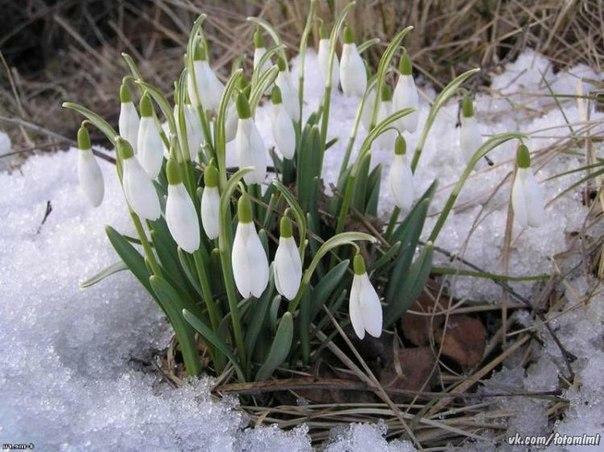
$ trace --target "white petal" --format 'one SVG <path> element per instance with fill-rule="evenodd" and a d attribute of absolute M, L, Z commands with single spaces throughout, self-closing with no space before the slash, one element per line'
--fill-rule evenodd
<path fill-rule="evenodd" d="M 411 208 L 415 197 L 413 177 L 410 167 L 403 155 L 395 155 L 390 171 L 388 181 L 390 192 L 394 199 L 396 205 L 403 211 L 409 211 Z"/>
<path fill-rule="evenodd" d="M 82 190 L 91 204 L 95 207 L 99 206 L 103 200 L 104 192 L 104 180 L 98 163 L 91 150 L 78 150 L 78 173 L 79 183 Z"/>
<path fill-rule="evenodd" d="M 204 109 L 212 111 L 217 110 L 224 87 L 210 66 L 207 60 L 198 60 L 194 61 L 195 79 L 197 83 L 197 90 L 196 92 L 190 77 L 188 80 L 188 87 L 189 95 L 194 106 L 199 106 L 197 93 L 201 99 Z"/>
<path fill-rule="evenodd" d="M 244 298 L 248 298 L 252 295 L 258 298 L 261 296 L 268 283 L 269 273 L 268 260 L 253 223 L 238 223 L 233 246 L 232 257 L 233 273 L 236 285 L 240 293 Z"/>
<path fill-rule="evenodd" d="M 514 212 L 514 216 L 519 225 L 524 228 L 528 226 L 528 207 L 525 192 L 524 182 L 526 174 L 526 169 L 518 168 L 512 189 L 512 207 Z"/>
<path fill-rule="evenodd" d="M 255 71 L 262 57 L 266 52 L 266 48 L 262 47 L 260 48 L 255 48 L 254 52 L 253 63 L 253 67 Z M 261 70 L 261 74 L 267 70 L 271 67 L 270 61 L 266 61 Z"/>
<path fill-rule="evenodd" d="M 401 118 L 396 123 L 398 129 L 402 132 L 406 130 L 412 133 L 416 130 L 418 122 L 419 99 L 417 89 L 413 77 L 410 75 L 401 75 L 398 80 L 393 95 L 393 99 L 395 111 L 399 111 L 404 108 L 415 108 L 415 111 Z"/>
<path fill-rule="evenodd" d="M 364 64 L 362 59 L 359 54 L 355 44 L 343 44 L 341 64 L 340 65 L 340 79 L 343 91 L 346 96 L 354 96 L 359 97 L 363 95 L 366 89 L 367 83 L 367 78 Z"/>
<path fill-rule="evenodd" d="M 329 69 L 329 39 L 321 39 L 319 42 L 318 57 L 319 67 L 323 80 L 325 81 L 327 77 L 327 73 Z M 336 53 L 334 56 L 331 76 L 331 85 L 334 93 L 337 88 L 339 83 L 339 77 L 340 67 L 338 58 Z"/>
<path fill-rule="evenodd" d="M 118 123 L 120 136 L 128 141 L 132 147 L 135 154 L 137 151 L 137 147 L 139 123 L 139 116 L 133 102 L 120 103 L 120 113 Z"/>
<path fill-rule="evenodd" d="M 144 170 L 148 173 L 151 178 L 156 179 L 160 171 L 163 161 L 163 150 L 164 146 L 157 125 L 152 117 L 141 117 L 138 138 L 138 152 L 136 156 Z"/>
<path fill-rule="evenodd" d="M 203 191 L 201 201 L 201 219 L 204 230 L 209 239 L 214 239 L 218 237 L 219 233 L 219 207 L 220 201 L 218 189 L 217 187 L 208 187 L 206 186 Z"/>
<path fill-rule="evenodd" d="M 274 267 L 273 266 L 276 286 L 279 293 L 290 301 L 295 297 L 299 288 L 302 275 L 302 266 L 300 256 L 293 237 L 279 239 L 279 245 L 275 254 Z"/>
<path fill-rule="evenodd" d="M 374 86 L 367 95 L 365 100 L 361 114 L 361 119 L 360 123 L 366 131 L 369 131 L 371 124 L 376 93 Z"/>
<path fill-rule="evenodd" d="M 383 319 L 382 314 L 382 309 L 378 295 L 370 281 L 366 273 L 361 275 L 362 281 L 362 289 L 359 297 L 361 314 L 363 318 L 364 329 L 373 337 L 380 337 L 382 332 L 382 323 Z"/>
<path fill-rule="evenodd" d="M 199 118 L 196 108 L 190 104 L 185 104 L 183 111 L 185 119 L 185 126 L 187 134 L 187 144 L 189 148 L 190 160 L 194 162 L 199 162 L 199 153 L 201 145 L 203 141 L 203 135 Z M 180 127 L 179 122 L 178 108 L 175 105 L 174 110 L 174 115 L 177 127 Z"/>
<path fill-rule="evenodd" d="M 375 145 L 379 149 L 394 149 L 394 144 L 397 136 L 397 132 L 391 129 L 384 132 L 377 137 L 372 144 L 372 146 Z M 393 110 L 393 106 L 391 101 L 382 101 L 379 105 L 377 120 L 378 123 L 382 121 L 392 114 Z M 369 107 L 371 111 L 373 108 L 373 103 Z"/>
<path fill-rule="evenodd" d="M 178 246 L 188 253 L 192 253 L 199 248 L 200 244 L 199 224 L 196 211 L 193 203 L 183 184 L 180 183 L 175 185 L 168 185 L 168 192 L 165 215 L 167 224 L 171 234 Z"/>
<path fill-rule="evenodd" d="M 160 218 L 161 212 L 158 195 L 149 176 L 143 169 L 136 158 L 130 158 L 123 161 L 123 188 L 126 199 L 130 207 L 136 214 L 145 219 L 154 220 Z"/>
<path fill-rule="evenodd" d="M 528 219 L 528 225 L 532 227 L 539 227 L 543 225 L 545 218 L 544 203 L 544 196 L 542 187 L 540 186 L 531 170 L 529 168 L 525 180 L 525 184 L 524 186 L 526 194 Z"/>
<path fill-rule="evenodd" d="M 475 117 L 463 117 L 462 114 L 460 132 L 460 148 L 466 164 L 468 163 L 474 154 L 482 144 L 482 139 L 479 127 Z"/>
<path fill-rule="evenodd" d="M 244 179 L 247 184 L 259 184 L 264 181 L 266 174 L 266 153 L 264 144 L 255 124 L 251 118 L 239 119 L 237 133 L 235 139 L 235 149 L 240 168 L 249 167 L 253 167 L 255 170 L 245 174 Z"/>
<path fill-rule="evenodd" d="M 238 118 L 234 102 L 228 106 L 225 122 L 225 140 L 227 143 L 231 141 L 235 138 L 237 129 L 238 122 Z"/>
<path fill-rule="evenodd" d="M 349 314 L 352 326 L 358 338 L 363 339 L 365 335 L 365 329 L 361 310 L 360 299 L 362 287 L 362 275 L 358 275 L 354 274 L 350 293 L 349 306 Z"/>
<path fill-rule="evenodd" d="M 276 146 L 280 153 L 287 159 L 292 159 L 295 151 L 295 133 L 292 121 L 290 117 L 284 109 L 283 104 L 273 105 L 274 109 L 272 128 L 273 136 L 276 143 Z"/>
<path fill-rule="evenodd" d="M 280 71 L 276 79 L 275 83 L 281 91 L 283 104 L 292 121 L 299 121 L 300 117 L 300 107 L 298 93 L 292 82 L 289 71 L 285 70 L 286 71 Z"/>

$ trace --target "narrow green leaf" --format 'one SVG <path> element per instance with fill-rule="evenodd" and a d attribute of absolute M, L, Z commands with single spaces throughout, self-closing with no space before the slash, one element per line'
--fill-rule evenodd
<path fill-rule="evenodd" d="M 93 276 L 85 280 L 80 283 L 80 288 L 87 288 L 92 286 L 98 283 L 108 277 L 123 270 L 127 270 L 128 266 L 122 261 L 113 264 L 105 268 Z"/>
<path fill-rule="evenodd" d="M 255 380 L 264 380 L 270 377 L 278 366 L 284 362 L 290 352 L 293 336 L 293 319 L 291 313 L 286 312 L 281 319 L 267 358 L 257 373 Z"/>

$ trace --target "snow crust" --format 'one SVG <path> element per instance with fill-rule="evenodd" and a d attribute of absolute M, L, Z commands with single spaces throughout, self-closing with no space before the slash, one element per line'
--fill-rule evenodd
<path fill-rule="evenodd" d="M 113 166 L 101 161 L 106 184 L 106 198 L 98 209 L 90 209 L 77 188 L 75 149 L 54 155 L 35 155 L 13 174 L 0 173 L 0 270 L 0 402 L 0 442 L 32 442 L 41 450 L 290 450 L 311 450 L 305 425 L 286 433 L 275 427 L 245 428 L 246 421 L 233 400 L 217 402 L 209 395 L 210 381 L 203 378 L 175 390 L 159 379 L 155 371 L 141 364 L 169 342 L 170 332 L 158 309 L 131 275 L 124 271 L 82 292 L 77 283 L 117 260 L 102 230 L 107 223 L 124 233 L 132 233 Z M 575 94 L 577 76 L 599 77 L 583 65 L 554 75 L 547 60 L 529 50 L 493 79 L 492 94 L 477 96 L 476 111 L 484 135 L 511 130 L 530 132 L 555 126 L 559 127 L 532 136 L 529 146 L 533 152 L 546 147 L 568 132 L 568 126 L 551 98 L 528 95 L 546 92 L 542 72 L 556 93 Z M 503 272 L 500 260 L 510 187 L 508 182 L 488 203 L 485 212 L 465 248 L 463 243 L 484 202 L 510 169 L 516 144 L 509 144 L 491 154 L 498 167 L 480 170 L 463 189 L 455 215 L 448 222 L 436 244 L 461 255 L 488 271 Z M 561 432 L 601 431 L 604 417 L 602 337 L 603 303 L 601 296 L 554 321 L 563 341 L 579 358 L 575 364 L 584 385 L 566 394 L 570 401 L 569 414 L 555 426 Z M 586 214 L 575 191 L 552 204 L 547 211 L 547 225 L 535 230 L 515 230 L 509 271 L 516 274 L 549 272 L 552 257 L 568 247 L 568 234 L 580 228 Z M 440 112 L 427 142 L 417 174 L 417 184 L 422 190 L 437 176 L 440 182 L 432 213 L 438 212 L 463 166 L 457 142 L 457 102 L 451 102 Z M 513 384 L 533 391 L 556 387 L 559 368 L 563 369 L 558 350 L 545 333 L 541 334 L 546 346 L 526 375 L 511 363 L 488 383 L 493 386 Z M 414 450 L 408 442 L 384 440 L 385 425 L 356 425 L 334 430 L 326 446 L 329 451 L 360 450 Z M 357 102 L 335 93 L 329 135 L 341 138 L 326 156 L 324 175 L 329 182 L 335 181 Z M 547 422 L 541 407 L 522 400 L 510 408 L 518 415 L 510 422 L 510 429 L 542 430 Z M 479 300 L 499 297 L 499 288 L 479 279 L 457 278 L 451 284 L 456 295 Z M 583 157 L 567 154 L 535 160 L 540 181 L 558 172 L 585 165 Z M 316 105 L 322 91 L 314 53 L 308 52 L 306 77 L 307 111 Z M 545 183 L 547 198 L 551 199 L 580 176 L 568 176 Z M 257 114 L 261 134 L 270 146 L 270 107 L 261 107 Z M 570 124 L 581 121 L 576 102 L 564 101 L 564 112 Z M 434 90 L 425 86 L 419 128 L 427 117 L 427 99 L 434 98 Z M 389 163 L 393 151 L 375 149 L 372 163 Z M 594 282 L 576 280 L 573 294 L 579 299 Z M 393 202 L 388 193 L 382 190 L 380 212 L 388 215 Z M 412 151 L 419 132 L 406 137 Z M 42 224 L 49 201 L 53 210 Z M 603 114 L 593 113 L 592 119 L 601 119 Z M 428 232 L 436 219 L 429 218 Z"/>

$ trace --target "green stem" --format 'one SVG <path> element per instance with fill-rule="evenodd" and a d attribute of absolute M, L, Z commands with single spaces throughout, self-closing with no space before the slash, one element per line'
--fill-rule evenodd
<path fill-rule="evenodd" d="M 152 248 L 147 238 L 145 231 L 141 222 L 139 218 L 135 213 L 130 210 L 129 212 L 134 225 L 144 250 L 147 262 L 148 262 L 150 267 L 153 274 L 158 276 L 162 276 L 162 273 Z"/>

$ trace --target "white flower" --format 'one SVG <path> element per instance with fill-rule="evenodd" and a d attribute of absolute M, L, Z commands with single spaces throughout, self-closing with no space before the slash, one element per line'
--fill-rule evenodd
<path fill-rule="evenodd" d="M 190 104 L 185 104 L 183 110 L 184 114 L 187 139 L 187 144 L 189 148 L 189 152 L 190 160 L 194 162 L 199 162 L 199 153 L 201 146 L 204 141 L 203 138 L 203 134 L 199 117 L 195 107 Z M 177 105 L 174 108 L 174 114 L 177 127 L 179 127 L 179 118 Z"/>
<path fill-rule="evenodd" d="M 100 205 L 103 199 L 104 193 L 104 181 L 101 170 L 97 161 L 92 152 L 88 132 L 83 125 L 78 132 L 78 146 L 80 150 L 78 153 L 78 162 L 77 166 L 79 185 L 92 206 L 96 207 Z"/>
<path fill-rule="evenodd" d="M 253 119 L 252 120 L 248 102 L 244 95 L 240 93 L 237 103 L 239 118 L 235 140 L 235 150 L 240 168 L 249 167 L 253 167 L 254 170 L 245 174 L 244 179 L 247 184 L 259 184 L 263 182 L 265 178 L 267 169 L 266 158 L 266 148 Z"/>
<path fill-rule="evenodd" d="M 516 220 L 521 227 L 540 227 L 544 222 L 545 213 L 544 208 L 544 197 L 542 188 L 537 181 L 530 167 L 530 156 L 528 150 L 525 145 L 520 145 L 518 150 L 517 165 L 518 166 L 512 190 L 512 206 Z"/>
<path fill-rule="evenodd" d="M 232 264 L 233 274 L 236 286 L 242 297 L 247 298 L 252 296 L 259 298 L 264 291 L 268 283 L 269 275 L 268 258 L 257 233 L 253 221 L 250 202 L 246 195 L 242 195 L 238 203 L 238 223 L 233 243 L 232 258 Z"/>
<path fill-rule="evenodd" d="M 326 81 L 329 67 L 330 40 L 326 38 L 322 38 L 319 42 L 318 53 L 318 59 L 319 67 L 323 80 Z M 334 57 L 332 66 L 331 79 L 332 92 L 336 92 L 339 82 L 339 76 L 340 68 L 339 61 L 337 56 L 334 52 Z"/>
<path fill-rule="evenodd" d="M 349 312 L 351 323 L 356 334 L 360 340 L 364 338 L 366 332 L 375 337 L 380 337 L 382 330 L 383 317 L 382 310 L 378 295 L 371 283 L 365 269 L 365 265 L 361 255 L 357 254 L 354 259 L 354 273 L 352 285 L 350 293 Z"/>
<path fill-rule="evenodd" d="M 291 79 L 290 73 L 284 60 L 280 58 L 279 61 L 279 71 L 275 83 L 280 90 L 283 104 L 292 121 L 300 121 L 300 106 L 298 93 Z"/>
<path fill-rule="evenodd" d="M 359 54 L 355 43 L 352 42 L 348 43 L 344 42 L 342 50 L 342 57 L 340 67 L 340 80 L 344 94 L 349 97 L 354 96 L 359 97 L 363 95 L 367 86 L 367 77 L 363 61 Z"/>
<path fill-rule="evenodd" d="M 187 86 L 190 99 L 193 106 L 198 107 L 200 103 L 199 98 L 201 99 L 204 109 L 216 112 L 218 108 L 224 89 L 224 85 L 218 78 L 212 69 L 209 64 L 206 47 L 205 43 L 201 42 L 197 46 L 193 63 L 197 88 L 197 91 L 193 83 L 193 79 L 189 74 Z"/>
<path fill-rule="evenodd" d="M 370 130 L 374 105 L 376 96 L 376 91 L 375 87 L 370 89 L 366 96 L 365 100 L 363 104 L 363 109 L 361 113 L 360 123 L 366 131 Z"/>
<path fill-rule="evenodd" d="M 137 151 L 137 147 L 139 124 L 139 117 L 135 106 L 132 100 L 131 95 L 126 83 L 122 83 L 120 90 L 120 112 L 118 122 L 119 134 L 126 140 L 127 140 L 132 147 L 135 154 Z"/>
<path fill-rule="evenodd" d="M 225 140 L 227 143 L 231 141 L 235 138 L 236 134 L 238 121 L 238 117 L 235 105 L 234 101 L 228 105 L 225 121 Z"/>
<path fill-rule="evenodd" d="M 163 161 L 164 144 L 161 138 L 159 129 L 152 114 L 152 105 L 148 94 L 144 94 L 141 99 L 140 106 L 141 116 L 137 142 L 138 153 L 136 155 L 141 165 L 153 180 L 158 177 Z"/>
<path fill-rule="evenodd" d="M 381 101 L 378 106 L 377 123 L 381 122 L 393 113 L 392 93 L 390 87 L 384 84 Z M 380 149 L 393 149 L 395 141 L 398 135 L 397 131 L 393 129 L 388 129 L 377 137 L 374 142 L 375 146 Z M 369 105 L 370 109 L 372 109 L 374 105 Z"/>
<path fill-rule="evenodd" d="M 219 235 L 219 213 L 220 197 L 218 189 L 218 174 L 216 168 L 213 166 L 208 166 L 204 173 L 205 186 L 202 194 L 201 203 L 201 217 L 202 225 L 207 236 L 210 240 L 217 238 Z"/>
<path fill-rule="evenodd" d="M 403 211 L 407 212 L 411 209 L 415 195 L 414 190 L 413 175 L 409 164 L 405 155 L 405 142 L 401 135 L 396 138 L 394 159 L 391 166 L 388 181 L 389 190 L 394 199 L 396 206 Z"/>
<path fill-rule="evenodd" d="M 161 214 L 161 210 L 157 193 L 151 179 L 134 156 L 132 149 L 129 143 L 120 136 L 116 143 L 123 165 L 123 173 L 122 182 L 124 194 L 130 208 L 143 219 L 152 220 L 157 220 Z"/>
<path fill-rule="evenodd" d="M 178 164 L 173 157 L 167 163 L 168 192 L 165 211 L 165 216 L 168 228 L 173 238 L 179 247 L 188 253 L 192 253 L 198 249 L 200 245 L 200 237 L 199 224 L 196 210 L 190 196 L 182 182 L 182 177 L 179 172 Z"/>
<path fill-rule="evenodd" d="M 302 276 L 302 265 L 300 256 L 294 237 L 293 239 L 291 222 L 288 217 L 283 217 L 281 221 L 281 233 L 278 247 L 275 254 L 274 265 L 273 269 L 275 285 L 279 294 L 290 300 L 294 299 L 299 289 Z"/>
<path fill-rule="evenodd" d="M 418 92 L 412 74 L 412 69 L 411 62 L 406 52 L 401 59 L 400 68 L 401 74 L 397 82 L 394 92 L 394 107 L 395 111 L 399 111 L 405 108 L 413 108 L 416 110 L 400 119 L 395 123 L 401 133 L 405 130 L 412 133 L 417 129 L 418 119 L 419 99 Z"/>
<path fill-rule="evenodd" d="M 267 51 L 265 45 L 263 36 L 259 27 L 255 32 L 253 38 L 254 44 L 253 67 L 254 71 L 259 70 L 261 75 L 263 73 L 271 67 L 271 63 L 269 59 L 267 59 L 261 68 L 257 69 L 261 59 Z"/>
<path fill-rule="evenodd" d="M 277 148 L 284 158 L 291 159 L 294 157 L 296 142 L 294 127 L 291 119 L 284 107 L 281 101 L 281 96 L 279 88 L 275 86 L 272 93 L 273 111 L 272 132 Z"/>
<path fill-rule="evenodd" d="M 460 122 L 461 122 L 459 143 L 460 145 L 461 152 L 466 164 L 469 163 L 473 155 L 482 144 L 482 139 L 478 124 L 474 116 L 474 108 L 471 99 L 465 95 L 462 104 L 462 112 Z"/>

